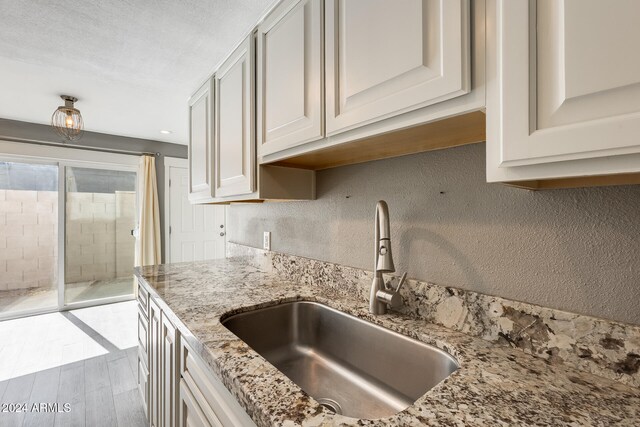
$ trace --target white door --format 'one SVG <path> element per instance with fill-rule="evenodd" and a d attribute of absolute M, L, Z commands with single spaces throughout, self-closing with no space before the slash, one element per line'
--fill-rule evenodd
<path fill-rule="evenodd" d="M 323 134 L 323 113 L 324 107 L 322 85 L 323 72 L 322 67 L 322 0 L 290 0 L 278 6 L 258 27 L 257 45 L 257 131 L 259 156 L 266 155 L 322 138 Z"/>
<path fill-rule="evenodd" d="M 490 81 L 491 87 L 487 110 L 487 145 L 489 165 L 487 172 L 489 181 L 606 174 L 639 171 L 637 156 L 633 162 L 629 155 L 640 153 L 640 50 L 637 45 L 640 40 L 640 2 L 636 0 L 603 1 L 599 0 L 540 0 L 536 2 L 525 0 L 498 0 L 488 17 L 495 21 L 495 43 L 489 42 L 495 57 L 487 61 L 496 68 Z M 628 159 L 627 165 L 612 161 Z"/>
<path fill-rule="evenodd" d="M 194 261 L 221 258 L 225 258 L 225 237 L 226 233 L 225 214 L 225 207 L 213 205 L 192 205 L 188 200 L 189 188 L 189 179 L 187 167 L 168 165 L 164 171 L 169 176 L 166 202 L 168 216 L 167 220 L 169 227 L 166 258 L 167 263 Z"/>
<path fill-rule="evenodd" d="M 214 132 L 215 160 L 215 194 L 217 198 L 252 193 L 255 187 L 255 160 L 254 93 L 254 44 L 253 35 L 249 35 L 221 66 L 214 76 L 214 107 L 215 111 Z"/>
<path fill-rule="evenodd" d="M 469 4 L 468 0 L 325 0 L 326 131 L 329 135 L 462 95 L 470 91 Z"/>

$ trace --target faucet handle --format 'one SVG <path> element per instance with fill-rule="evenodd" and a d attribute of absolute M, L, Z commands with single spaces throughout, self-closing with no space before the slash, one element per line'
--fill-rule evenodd
<path fill-rule="evenodd" d="M 405 282 L 407 274 L 407 272 L 404 272 L 401 277 L 397 286 L 395 290 L 396 293 L 398 293 Z"/>
<path fill-rule="evenodd" d="M 402 297 L 400 296 L 399 291 L 405 281 L 407 273 L 405 272 L 401 277 L 399 283 L 394 291 L 391 285 L 391 281 L 385 284 L 385 289 L 377 290 L 376 297 L 378 301 L 388 304 L 391 308 L 396 309 L 400 308 L 403 303 Z"/>

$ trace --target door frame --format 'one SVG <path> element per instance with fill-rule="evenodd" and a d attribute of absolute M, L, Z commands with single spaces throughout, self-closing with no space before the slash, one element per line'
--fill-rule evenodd
<path fill-rule="evenodd" d="M 164 157 L 164 216 L 165 220 L 164 222 L 165 244 L 164 252 L 165 256 L 165 263 L 171 263 L 171 244 L 170 221 L 171 217 L 170 212 L 171 205 L 170 184 L 170 169 L 173 167 L 189 169 L 189 163 L 188 159 L 172 157 Z"/>
<path fill-rule="evenodd" d="M 66 271 L 65 267 L 66 255 L 66 172 L 68 167 L 133 172 L 136 174 L 136 209 L 135 228 L 138 228 L 138 211 L 137 207 L 139 195 L 137 194 L 138 186 L 138 157 L 135 157 L 135 163 L 127 162 L 131 164 L 115 164 L 95 162 L 73 161 L 58 161 L 58 192 L 59 196 L 58 211 L 58 231 L 59 235 L 64 237 L 58 239 L 59 250 L 58 265 L 59 270 L 58 281 L 58 307 L 62 310 L 67 310 L 120 302 L 131 300 L 136 298 L 136 290 L 133 284 L 133 272 L 132 275 L 132 293 L 128 295 L 102 298 L 98 300 L 92 300 L 75 302 L 69 303 L 65 302 L 65 279 Z"/>

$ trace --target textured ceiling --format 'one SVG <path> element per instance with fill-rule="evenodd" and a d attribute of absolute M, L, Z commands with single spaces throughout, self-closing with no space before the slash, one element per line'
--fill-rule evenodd
<path fill-rule="evenodd" d="M 36 0 L 0 0 L 0 117 L 37 123 L 48 123 L 55 108 L 62 103 L 58 95 L 67 94 L 80 98 L 76 105 L 82 112 L 87 130 L 185 144 L 188 137 L 187 101 L 190 96 L 271 5 L 274 0 L 229 0 L 189 1 L 145 0 L 128 1 Z M 172 135 L 161 135 L 159 130 L 172 130 Z"/>

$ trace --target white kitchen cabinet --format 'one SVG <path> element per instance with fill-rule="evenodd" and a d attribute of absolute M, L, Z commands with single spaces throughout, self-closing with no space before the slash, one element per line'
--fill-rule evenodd
<path fill-rule="evenodd" d="M 249 35 L 222 64 L 213 77 L 215 94 L 214 99 L 214 163 L 215 197 L 235 196 L 254 192 L 256 183 L 254 113 L 254 40 L 253 35 Z"/>
<path fill-rule="evenodd" d="M 201 407 L 202 402 L 204 399 L 200 396 L 196 397 L 184 380 L 180 380 L 180 391 L 179 410 L 180 416 L 179 427 L 222 427 L 222 424 L 213 412 L 209 411 L 206 414 Z"/>
<path fill-rule="evenodd" d="M 299 140 L 286 147 L 273 145 L 268 149 L 259 151 L 259 163 L 317 170 L 485 141 L 485 0 L 408 0 L 396 1 L 374 0 L 324 0 L 324 110 L 325 128 L 324 137 L 306 142 Z"/>
<path fill-rule="evenodd" d="M 194 202 L 206 202 L 212 200 L 214 196 L 214 177 L 212 136 L 213 114 L 213 94 L 212 79 L 210 79 L 189 99 L 189 121 L 190 119 L 188 152 L 189 166 L 189 201 Z"/>
<path fill-rule="evenodd" d="M 150 333 L 149 335 L 148 304 L 148 294 L 139 282 L 137 288 L 138 312 L 138 336 L 137 369 L 137 383 L 141 396 L 145 413 L 149 419 L 150 397 L 149 368 L 149 358 L 148 354 Z"/>
<path fill-rule="evenodd" d="M 156 302 L 149 295 L 148 291 L 139 283 L 138 338 L 138 385 L 144 404 L 145 411 L 151 427 L 221 426 L 226 427 L 255 427 L 254 423 L 231 394 L 209 368 L 182 338 L 180 331 Z"/>
<path fill-rule="evenodd" d="M 208 140 L 201 138 L 207 149 L 202 149 L 200 155 L 211 155 L 211 188 L 203 186 L 204 190 L 196 195 L 190 194 L 191 203 L 215 203 L 224 204 L 249 201 L 260 202 L 266 200 L 313 200 L 315 196 L 315 171 L 277 166 L 257 166 L 255 119 L 255 48 L 255 34 L 251 32 L 220 66 L 211 79 L 212 87 L 208 89 L 204 87 L 191 99 L 194 103 L 196 99 L 213 98 L 209 110 L 209 118 L 214 130 Z M 190 182 L 199 182 L 196 175 L 200 169 L 209 171 L 209 163 L 204 163 L 201 168 L 190 167 Z M 206 127 L 202 123 L 192 121 L 191 135 L 197 134 L 196 128 L 202 130 Z M 201 101 L 203 106 L 193 111 L 192 115 L 205 113 L 208 102 Z M 194 157 L 198 155 L 194 150 L 189 150 L 190 164 L 197 161 Z"/>
<path fill-rule="evenodd" d="M 138 323 L 137 327 L 138 331 L 138 339 L 139 357 L 145 364 L 148 369 L 148 359 L 149 329 L 149 323 L 148 319 L 140 309 L 138 306 Z"/>
<path fill-rule="evenodd" d="M 151 298 L 149 301 L 149 344 L 148 348 L 149 360 L 149 383 L 150 393 L 149 412 L 148 416 L 151 427 L 161 427 L 162 407 L 161 375 L 160 346 L 161 312 L 157 304 Z"/>
<path fill-rule="evenodd" d="M 366 124 L 463 95 L 470 91 L 469 40 L 469 4 L 467 0 L 325 0 L 325 30 L 326 122 L 327 134 L 331 135 Z"/>
<path fill-rule="evenodd" d="M 487 159 L 487 178 L 489 182 L 514 182 L 525 187 L 544 188 L 544 180 L 574 178 L 573 184 L 580 184 L 576 177 L 616 174 L 623 181 L 636 179 L 631 174 L 640 172 L 640 52 L 636 45 L 640 39 L 640 2 L 633 0 L 607 2 L 599 0 L 490 0 L 487 15 L 488 27 L 493 29 L 488 40 Z M 603 181 L 612 183 L 613 179 Z"/>
<path fill-rule="evenodd" d="M 164 427 L 173 427 L 177 426 L 178 417 L 177 414 L 177 398 L 179 378 L 178 371 L 177 356 L 179 349 L 179 333 L 163 312 L 161 318 L 160 349 L 159 347 L 161 365 L 160 369 L 161 415 L 162 420 L 161 425 Z"/>
<path fill-rule="evenodd" d="M 258 152 L 260 156 L 266 155 L 322 138 L 323 134 L 324 101 L 323 84 L 323 0 L 287 0 L 276 7 L 257 28 L 257 130 Z"/>
<path fill-rule="evenodd" d="M 143 409 L 148 420 L 149 414 L 150 394 L 149 373 L 148 368 L 141 358 L 139 356 L 137 367 L 137 382 L 139 390 L 140 391 L 143 404 Z"/>
<path fill-rule="evenodd" d="M 485 141 L 485 0 L 284 0 L 266 15 L 256 28 L 222 64 L 213 76 L 213 196 L 202 203 L 225 203 L 273 200 L 313 200 L 315 196 L 315 170 Z M 254 36 L 257 40 L 257 55 L 253 54 Z M 254 75 L 257 81 L 254 94 Z"/>
<path fill-rule="evenodd" d="M 255 424 L 231 394 L 187 343 L 182 342 L 180 356 L 180 371 L 181 375 L 180 384 L 179 419 L 179 427 L 197 426 L 248 427 L 255 427 Z"/>

